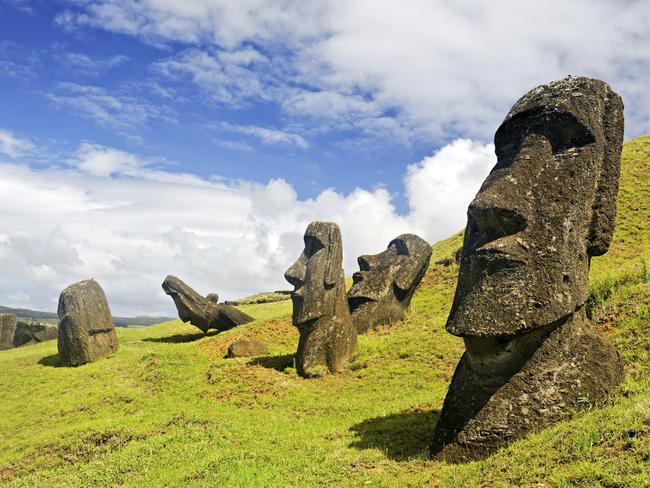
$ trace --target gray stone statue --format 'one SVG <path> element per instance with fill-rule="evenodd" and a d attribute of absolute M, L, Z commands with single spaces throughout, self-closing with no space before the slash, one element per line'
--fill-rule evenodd
<path fill-rule="evenodd" d="M 216 329 L 220 331 L 224 331 L 245 323 L 251 322 L 255 319 L 232 306 L 218 303 L 218 295 L 214 293 L 209 294 L 205 297 L 202 296 L 177 277 L 168 275 L 162 284 L 163 289 L 167 295 L 171 296 L 176 306 L 180 319 L 184 322 L 189 322 L 205 333 L 210 329 Z"/>
<path fill-rule="evenodd" d="M 296 359 L 296 368 L 299 375 L 308 376 L 318 373 L 316 366 L 323 365 L 332 373 L 341 370 L 355 350 L 357 343 L 356 332 L 350 316 L 345 290 L 344 276 L 342 266 L 342 242 L 339 228 L 335 223 L 315 221 L 309 224 L 304 236 L 304 250 L 298 259 L 285 273 L 285 277 L 295 288 L 291 296 L 293 304 L 293 324 L 298 328 L 300 335 Z"/>
<path fill-rule="evenodd" d="M 402 320 L 417 286 L 427 271 L 432 251 L 431 245 L 415 234 L 402 234 L 390 242 L 386 251 L 375 255 L 364 255 L 357 258 L 360 270 L 353 275 L 353 285 L 348 293 L 348 300 L 353 322 L 358 333 L 363 333 L 377 325 Z"/>
<path fill-rule="evenodd" d="M 16 314 L 0 314 L 0 350 L 12 348 L 13 347 L 14 337 L 16 331 L 17 323 Z"/>
<path fill-rule="evenodd" d="M 59 325 L 58 332 L 58 347 L 59 357 L 64 365 L 75 366 L 90 362 L 98 358 L 110 355 L 116 352 L 118 348 L 118 342 L 109 306 L 104 292 L 100 285 L 93 279 L 78 282 L 65 288 L 60 296 L 58 306 Z"/>
<path fill-rule="evenodd" d="M 584 310 L 589 291 L 589 265 L 591 257 L 606 253 L 613 234 L 624 124 L 622 99 L 604 82 L 590 78 L 570 77 L 532 89 L 515 104 L 495 134 L 497 163 L 469 207 L 456 293 L 447 324 L 447 331 L 463 338 L 466 348 L 453 377 L 434 436 L 432 453 L 453 463 L 482 458 L 510 442 L 567 417 L 572 410 L 581 409 L 607 395 L 624 378 L 620 353 L 590 326 Z"/>

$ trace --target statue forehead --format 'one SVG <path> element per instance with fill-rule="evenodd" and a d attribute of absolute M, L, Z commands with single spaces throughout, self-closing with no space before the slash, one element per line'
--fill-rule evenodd
<path fill-rule="evenodd" d="M 556 135 L 551 131 L 554 125 L 561 127 L 563 139 L 559 144 L 578 146 L 594 142 L 596 137 L 604 130 L 604 114 L 608 98 L 614 94 L 608 84 L 602 81 L 581 77 L 568 77 L 535 88 L 520 98 L 514 105 L 497 131 L 495 138 L 495 145 L 503 145 L 509 138 L 525 132 L 541 132 L 551 140 Z"/>
<path fill-rule="evenodd" d="M 324 245 L 330 244 L 330 240 L 335 241 L 337 237 L 338 233 L 338 228 L 335 223 L 325 222 L 312 222 L 307 228 L 305 232 L 305 237 L 315 238 L 319 241 Z"/>
<path fill-rule="evenodd" d="M 397 248 L 398 251 L 404 252 L 410 256 L 416 258 L 424 253 L 428 251 L 429 244 L 417 235 L 411 234 L 404 234 L 397 237 L 390 242 L 388 246 L 389 250 L 393 246 Z"/>

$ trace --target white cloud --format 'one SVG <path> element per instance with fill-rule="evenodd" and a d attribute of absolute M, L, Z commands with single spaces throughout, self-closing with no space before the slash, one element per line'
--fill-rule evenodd
<path fill-rule="evenodd" d="M 254 137 L 260 140 L 263 144 L 272 145 L 282 144 L 285 145 L 294 145 L 306 150 L 309 146 L 308 142 L 300 135 L 276 129 L 269 128 L 251 125 L 242 125 L 222 123 L 220 127 L 227 131 L 234 132 Z"/>
<path fill-rule="evenodd" d="M 30 140 L 17 136 L 11 132 L 6 130 L 0 129 L 0 153 L 14 159 L 34 151 L 34 145 Z"/>
<path fill-rule="evenodd" d="M 413 137 L 443 141 L 460 136 L 489 140 L 513 101 L 535 85 L 571 74 L 597 76 L 611 83 L 623 96 L 627 104 L 628 136 L 650 131 L 648 115 L 650 99 L 646 81 L 650 70 L 650 9 L 645 1 L 588 0 L 535 2 L 474 0 L 393 2 L 380 0 L 302 2 L 291 0 L 188 0 L 180 3 L 163 0 L 85 0 L 58 18 L 61 24 L 69 26 L 85 25 L 129 34 L 154 43 L 182 42 L 191 49 L 161 64 L 168 74 L 184 73 L 221 103 L 241 104 L 255 99 L 272 100 L 291 114 L 305 113 L 321 119 L 351 120 L 352 126 L 372 130 L 373 120 L 391 118 L 399 130 L 390 132 L 398 137 L 406 131 Z M 319 108 L 334 107 L 333 113 Z M 324 128 L 337 126 L 325 123 Z"/>
<path fill-rule="evenodd" d="M 98 145 L 83 142 L 68 162 L 69 167 L 35 170 L 19 164 L 0 164 L 0 212 L 3 216 L 0 229 L 0 304 L 55 310 L 59 292 L 73 281 L 94 277 L 104 286 L 115 315 L 175 313 L 171 302 L 159 287 L 166 274 L 177 274 L 202 293 L 217 291 L 224 300 L 263 291 L 291 288 L 282 275 L 302 250 L 302 236 L 309 221 L 320 219 L 340 223 L 345 251 L 344 265 L 348 275 L 356 270 L 356 256 L 381 251 L 393 237 L 405 232 L 416 232 L 433 243 L 464 227 L 464 211 L 493 162 L 492 148 L 465 140 L 455 142 L 410 167 L 404 179 L 410 210 L 405 216 L 397 213 L 386 188 L 356 189 L 347 195 L 328 188 L 312 199 L 300 200 L 292 186 L 283 180 L 272 180 L 265 185 L 246 181 L 226 182 L 156 169 L 157 160 Z"/>
<path fill-rule="evenodd" d="M 47 94 L 49 99 L 61 108 L 91 119 L 99 124 L 113 128 L 125 134 L 132 134 L 132 130 L 145 126 L 147 122 L 159 119 L 174 122 L 170 109 L 162 105 L 155 105 L 140 98 L 119 92 L 111 93 L 103 87 L 88 85 L 82 85 L 74 83 L 60 83 L 55 91 Z"/>
<path fill-rule="evenodd" d="M 125 63 L 130 59 L 126 56 L 122 55 L 116 55 L 105 58 L 95 57 L 83 53 L 70 52 L 62 54 L 62 58 L 65 63 L 74 69 L 74 72 L 92 76 L 96 76 L 110 69 Z"/>

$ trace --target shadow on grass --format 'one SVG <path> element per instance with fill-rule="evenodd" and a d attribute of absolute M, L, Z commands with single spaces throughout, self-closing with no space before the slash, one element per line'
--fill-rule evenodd
<path fill-rule="evenodd" d="M 58 354 L 54 354 L 41 358 L 38 362 L 38 364 L 49 367 L 62 367 L 64 366 Z"/>
<path fill-rule="evenodd" d="M 177 334 L 170 336 L 155 338 L 144 338 L 142 342 L 172 343 L 182 343 L 193 342 L 206 337 L 211 337 L 216 335 L 221 331 L 215 330 L 211 330 L 206 333 L 181 334 Z"/>
<path fill-rule="evenodd" d="M 288 355 L 274 356 L 268 356 L 258 357 L 250 360 L 248 364 L 253 365 L 258 365 L 267 368 L 276 370 L 282 373 L 285 369 L 293 367 L 294 360 L 295 354 L 286 354 Z"/>
<path fill-rule="evenodd" d="M 385 452 L 388 458 L 400 461 L 415 457 L 428 458 L 435 428 L 440 415 L 440 410 L 421 411 L 417 410 L 411 410 L 395 414 L 369 419 L 354 425 L 349 429 L 359 437 L 349 445 L 351 447 L 361 449 L 369 449 L 376 448 Z"/>

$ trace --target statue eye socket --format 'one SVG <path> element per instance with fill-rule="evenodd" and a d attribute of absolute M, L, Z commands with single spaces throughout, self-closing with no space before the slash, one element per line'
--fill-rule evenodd
<path fill-rule="evenodd" d="M 304 243 L 305 241 L 305 248 L 304 252 L 307 258 L 312 257 L 315 253 L 319 251 L 325 247 L 323 243 L 318 239 L 312 236 L 305 236 Z"/>
<path fill-rule="evenodd" d="M 494 169 L 510 166 L 527 135 L 538 134 L 543 136 L 550 142 L 553 154 L 565 151 L 571 148 L 584 146 L 595 142 L 595 138 L 591 131 L 571 113 L 558 111 L 551 111 L 541 108 L 534 108 L 517 114 L 502 124 L 495 134 L 495 145 L 498 162 Z"/>
<path fill-rule="evenodd" d="M 395 250 L 397 255 L 409 256 L 410 254 L 408 248 L 406 244 L 403 240 L 392 240 L 387 248 L 392 248 Z"/>

